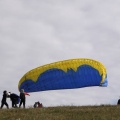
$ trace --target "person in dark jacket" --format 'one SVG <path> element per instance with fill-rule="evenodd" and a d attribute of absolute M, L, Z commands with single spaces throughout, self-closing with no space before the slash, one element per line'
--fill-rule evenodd
<path fill-rule="evenodd" d="M 6 101 L 6 100 L 8 96 L 6 89 L 4 92 L 3 90 L 3 97 L 1 103 L 1 107 L 2 109 L 5 104 L 6 106 L 9 110 L 9 106 L 7 102 Z"/>
<path fill-rule="evenodd" d="M 20 100 L 19 109 L 23 103 L 23 105 L 24 109 L 25 107 L 25 99 L 26 101 L 24 90 L 23 88 L 20 93 Z"/>
<path fill-rule="evenodd" d="M 17 104 L 19 104 L 20 98 L 17 94 L 9 92 L 11 94 L 9 96 L 12 102 L 12 107 L 15 108 L 17 107 Z"/>

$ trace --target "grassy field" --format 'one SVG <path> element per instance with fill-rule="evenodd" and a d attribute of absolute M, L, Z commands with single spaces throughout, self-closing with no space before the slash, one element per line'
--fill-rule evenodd
<path fill-rule="evenodd" d="M 102 106 L 65 106 L 51 107 L 35 108 L 19 109 L 20 108 L 12 109 L 0 109 L 0 120 L 120 120 L 120 106 L 109 106 L 111 105 L 104 106 L 100 105 Z"/>

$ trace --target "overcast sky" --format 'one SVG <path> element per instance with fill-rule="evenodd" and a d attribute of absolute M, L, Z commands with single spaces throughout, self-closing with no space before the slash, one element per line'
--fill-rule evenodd
<path fill-rule="evenodd" d="M 0 0 L 0 98 L 2 99 L 3 90 L 10 91 L 19 94 L 18 87 L 18 83 L 21 78 L 25 73 L 34 68 L 50 63 L 62 60 L 70 59 L 75 58 L 91 58 L 97 60 L 101 62 L 105 65 L 107 69 L 108 79 L 108 87 L 90 87 L 78 89 L 71 90 L 67 90 L 47 91 L 43 92 L 31 93 L 26 102 L 27 106 L 33 105 L 37 101 L 42 102 L 44 106 L 72 105 L 87 105 L 116 104 L 119 98 L 120 94 L 120 53 L 120 0 L 56 0 Z M 9 98 L 7 103 L 11 104 Z"/>

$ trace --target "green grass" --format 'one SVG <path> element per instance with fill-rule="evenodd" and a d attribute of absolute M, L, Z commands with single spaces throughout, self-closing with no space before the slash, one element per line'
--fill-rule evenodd
<path fill-rule="evenodd" d="M 102 106 L 65 106 L 51 107 L 35 108 L 19 109 L 20 108 L 14 109 L 0 109 L 0 120 L 120 120 L 120 106 L 114 106 L 108 105 L 104 106 L 100 105 Z"/>

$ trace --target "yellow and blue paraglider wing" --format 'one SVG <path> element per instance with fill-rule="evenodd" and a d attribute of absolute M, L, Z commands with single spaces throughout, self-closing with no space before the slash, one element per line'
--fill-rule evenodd
<path fill-rule="evenodd" d="M 18 86 L 19 90 L 23 89 L 27 92 L 33 92 L 50 90 L 67 89 L 79 88 L 93 86 L 102 86 L 106 87 L 108 83 L 107 78 L 106 68 L 99 62 L 91 59 L 72 59 L 70 60 L 66 60 L 49 64 L 36 68 L 28 72 L 23 76 L 19 82 Z"/>

